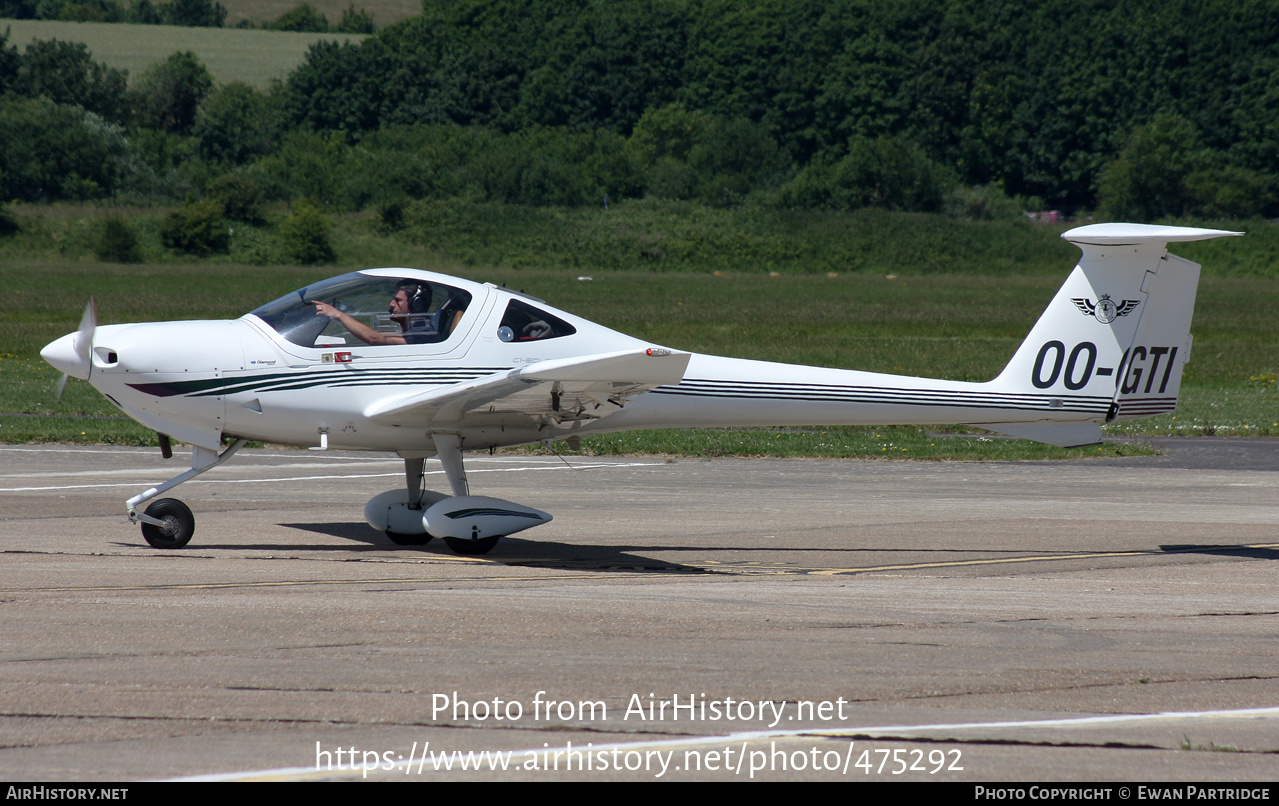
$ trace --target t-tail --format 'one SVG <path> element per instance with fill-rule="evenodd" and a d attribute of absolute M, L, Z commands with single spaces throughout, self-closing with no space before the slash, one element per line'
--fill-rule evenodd
<path fill-rule="evenodd" d="M 1183 367 L 1189 358 L 1192 340 L 1190 330 L 1200 265 L 1167 253 L 1169 242 L 1198 241 L 1242 233 L 1208 229 L 1116 223 L 1085 226 L 1066 231 L 1062 237 L 1082 248 L 1083 257 L 1000 376 L 990 384 L 1008 391 L 1050 396 L 1051 407 L 1105 412 L 1105 422 L 1169 413 L 1176 408 Z M 985 429 L 1065 447 L 1100 442 L 1100 425 L 1095 422 L 982 423 Z"/>

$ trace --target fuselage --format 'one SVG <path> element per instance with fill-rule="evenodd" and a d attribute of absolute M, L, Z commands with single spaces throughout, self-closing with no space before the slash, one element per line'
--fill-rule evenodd
<path fill-rule="evenodd" d="M 390 424 L 365 416 L 366 411 L 389 400 L 566 358 L 655 347 L 506 289 L 410 269 L 383 269 L 355 273 L 291 294 L 237 320 L 176 322 L 102 326 L 95 331 L 88 367 L 71 361 L 73 333 L 44 350 L 50 363 L 89 382 L 132 418 L 173 438 L 214 449 L 227 437 L 311 447 L 318 445 L 428 455 L 433 452 L 432 430 Z M 656 427 L 718 427 L 944 423 L 1099 422 L 1105 419 L 1111 396 L 1028 392 L 1000 381 L 969 383 L 698 355 L 693 354 L 681 381 L 628 397 L 620 409 L 606 408 L 607 414 L 532 420 L 517 413 L 463 413 L 446 426 L 471 450 L 577 435 Z M 430 285 L 420 314 L 424 336 L 413 338 L 413 326 L 375 313 L 379 297 L 406 279 Z M 315 312 L 315 301 L 331 301 L 414 343 L 370 346 Z M 466 301 L 460 315 L 447 306 L 454 300 Z M 449 327 L 438 321 L 444 315 L 453 319 Z"/>

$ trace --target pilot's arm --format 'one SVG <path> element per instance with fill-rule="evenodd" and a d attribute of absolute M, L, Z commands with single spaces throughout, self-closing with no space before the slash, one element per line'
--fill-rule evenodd
<path fill-rule="evenodd" d="M 323 315 L 337 320 L 351 333 L 364 342 L 371 345 L 399 345 L 406 344 L 405 336 L 398 334 L 381 332 L 324 302 L 312 300 L 310 302 L 316 306 L 316 315 Z"/>

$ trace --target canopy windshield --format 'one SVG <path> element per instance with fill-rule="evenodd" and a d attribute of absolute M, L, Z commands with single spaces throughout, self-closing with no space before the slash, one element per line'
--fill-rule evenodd
<path fill-rule="evenodd" d="M 396 343 L 422 344 L 444 342 L 455 329 L 471 300 L 470 293 L 447 285 L 410 278 L 369 276 L 357 272 L 336 277 L 298 290 L 251 311 L 290 342 L 305 347 L 332 347 L 366 342 L 368 335 L 359 335 L 362 324 L 379 333 L 397 337 Z M 407 300 L 407 312 L 395 312 L 392 301 L 402 294 Z M 324 303 L 344 315 L 334 318 L 322 313 L 316 303 Z"/>

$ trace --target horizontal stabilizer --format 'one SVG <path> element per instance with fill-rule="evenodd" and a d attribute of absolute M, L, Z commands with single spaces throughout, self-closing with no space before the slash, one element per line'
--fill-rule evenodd
<path fill-rule="evenodd" d="M 1103 223 L 1074 228 L 1062 234 L 1062 238 L 1070 242 L 1082 245 L 1134 245 L 1151 243 L 1162 244 L 1205 240 L 1226 236 L 1242 236 L 1242 232 L 1199 228 L 1121 223 Z"/>

